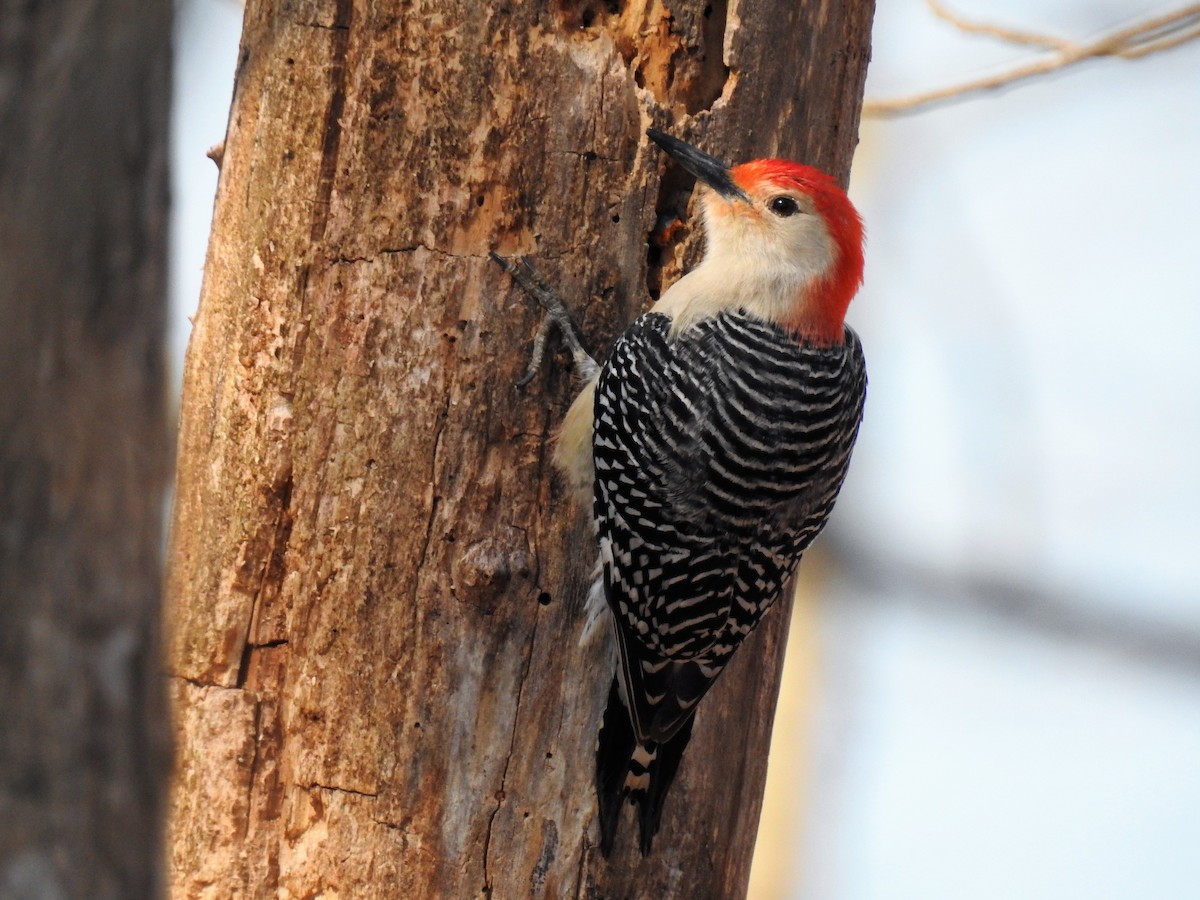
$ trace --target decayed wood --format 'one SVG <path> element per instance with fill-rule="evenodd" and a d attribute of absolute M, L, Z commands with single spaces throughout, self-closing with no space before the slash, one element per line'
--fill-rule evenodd
<path fill-rule="evenodd" d="M 170 79 L 171 4 L 165 0 L 114 0 L 104 3 L 0 3 L 0 898 L 149 898 L 162 892 L 161 832 L 168 765 L 166 714 L 159 645 L 163 500 L 169 461 L 163 341 L 166 305 L 167 126 Z"/>
<path fill-rule="evenodd" d="M 846 174 L 855 141 L 873 4 L 746 0 L 732 4 L 419 2 L 405 6 L 249 1 L 200 310 L 188 355 L 168 593 L 174 610 L 170 657 L 179 754 L 172 815 L 170 874 L 176 896 L 543 896 L 738 896 L 744 892 L 755 834 L 788 610 L 774 612 L 706 700 L 651 858 L 640 859 L 631 818 L 609 862 L 597 853 L 592 773 L 595 736 L 612 668 L 604 645 L 579 649 L 580 606 L 595 556 L 594 542 L 552 478 L 547 443 L 573 391 L 568 367 L 548 366 L 524 392 L 514 389 L 540 316 L 486 255 L 529 253 L 572 302 L 589 345 L 601 351 L 698 249 L 663 224 L 685 213 L 689 186 L 642 137 L 653 123 L 733 159 L 778 153 Z"/>

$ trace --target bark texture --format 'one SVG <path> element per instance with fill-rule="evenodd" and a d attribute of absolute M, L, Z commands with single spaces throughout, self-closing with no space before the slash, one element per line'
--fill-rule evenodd
<path fill-rule="evenodd" d="M 144 898 L 162 892 L 161 836 L 168 735 L 158 636 L 161 599 L 162 509 L 168 461 L 163 349 L 167 202 L 166 163 L 170 68 L 170 3 L 157 0 L 25 3 L 1 0 L 0 22 L 0 898 Z"/>
<path fill-rule="evenodd" d="M 593 770 L 595 738 L 612 670 L 606 646 L 577 647 L 581 604 L 597 551 L 581 515 L 568 510 L 551 473 L 547 443 L 574 390 L 568 368 L 551 366 L 523 392 L 515 389 L 540 315 L 486 255 L 529 253 L 575 305 L 587 342 L 599 352 L 699 250 L 671 224 L 685 215 L 692 183 L 642 137 L 655 124 L 731 159 L 785 155 L 846 175 L 856 138 L 873 5 L 771 0 L 541 4 L 249 2 L 201 304 L 186 369 L 169 591 L 174 623 L 170 655 L 179 757 L 172 812 L 171 879 L 176 896 L 583 897 L 739 897 L 748 880 L 789 609 L 778 609 L 742 651 L 704 705 L 651 858 L 640 858 L 630 816 L 610 861 L 598 855 Z"/>

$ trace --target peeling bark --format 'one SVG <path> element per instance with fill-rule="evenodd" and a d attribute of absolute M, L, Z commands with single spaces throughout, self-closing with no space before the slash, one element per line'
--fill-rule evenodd
<path fill-rule="evenodd" d="M 788 155 L 846 175 L 856 137 L 872 3 L 837 6 L 761 0 L 706 4 L 616 3 L 362 5 L 249 2 L 200 309 L 188 354 L 168 595 L 173 619 L 170 659 L 180 751 L 172 815 L 170 875 L 175 896 L 433 896 L 729 897 L 744 894 L 756 829 L 788 610 L 774 612 L 706 700 L 651 858 L 640 859 L 631 818 L 610 861 L 598 856 L 592 769 L 596 733 L 612 670 L 606 646 L 577 647 L 582 603 L 595 555 L 594 541 L 552 477 L 547 442 L 573 391 L 569 371 L 551 365 L 523 392 L 515 390 L 539 316 L 486 255 L 529 253 L 572 302 L 591 345 L 600 351 L 698 251 L 671 222 L 686 215 L 691 185 L 641 135 L 652 124 L 731 158 Z"/>

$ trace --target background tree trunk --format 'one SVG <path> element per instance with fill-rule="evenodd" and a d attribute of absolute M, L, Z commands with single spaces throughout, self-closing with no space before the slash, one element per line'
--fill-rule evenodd
<path fill-rule="evenodd" d="M 249 1 L 201 305 L 188 355 L 169 587 L 175 621 L 170 653 L 179 755 L 172 815 L 171 878 L 177 896 L 308 896 L 321 889 L 347 896 L 738 896 L 746 890 L 789 610 L 779 608 L 739 655 L 704 705 L 651 858 L 639 858 L 633 817 L 627 818 L 610 862 L 598 855 L 593 770 L 596 733 L 612 670 L 606 647 L 577 648 L 582 600 L 597 551 L 581 515 L 571 513 L 551 473 L 547 443 L 575 388 L 568 368 L 552 366 L 523 392 L 515 389 L 540 315 L 486 255 L 530 253 L 575 306 L 588 342 L 599 352 L 697 252 L 696 241 L 677 246 L 666 223 L 685 212 L 691 185 L 642 135 L 653 123 L 731 159 L 788 155 L 846 175 L 856 137 L 873 5 L 760 0 L 738 2 L 490 4 L 426 1 L 407 6 Z"/>
<path fill-rule="evenodd" d="M 168 455 L 164 356 L 168 108 L 170 89 L 170 3 L 145 0 L 0 4 L 0 898 L 143 898 L 162 892 L 161 833 L 168 736 L 158 636 L 161 589 L 162 519 Z"/>

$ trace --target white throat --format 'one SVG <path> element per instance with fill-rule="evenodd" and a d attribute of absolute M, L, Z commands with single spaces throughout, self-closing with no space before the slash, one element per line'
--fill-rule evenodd
<path fill-rule="evenodd" d="M 761 223 L 754 220 L 730 217 L 708 224 L 708 249 L 701 263 L 669 288 L 654 305 L 651 311 L 666 314 L 673 319 L 672 333 L 678 333 L 698 321 L 731 309 L 743 308 L 754 317 L 779 324 L 795 319 L 798 309 L 814 283 L 830 270 L 836 255 L 835 246 L 822 222 L 811 216 L 803 228 L 791 228 L 785 239 L 767 240 Z"/>

